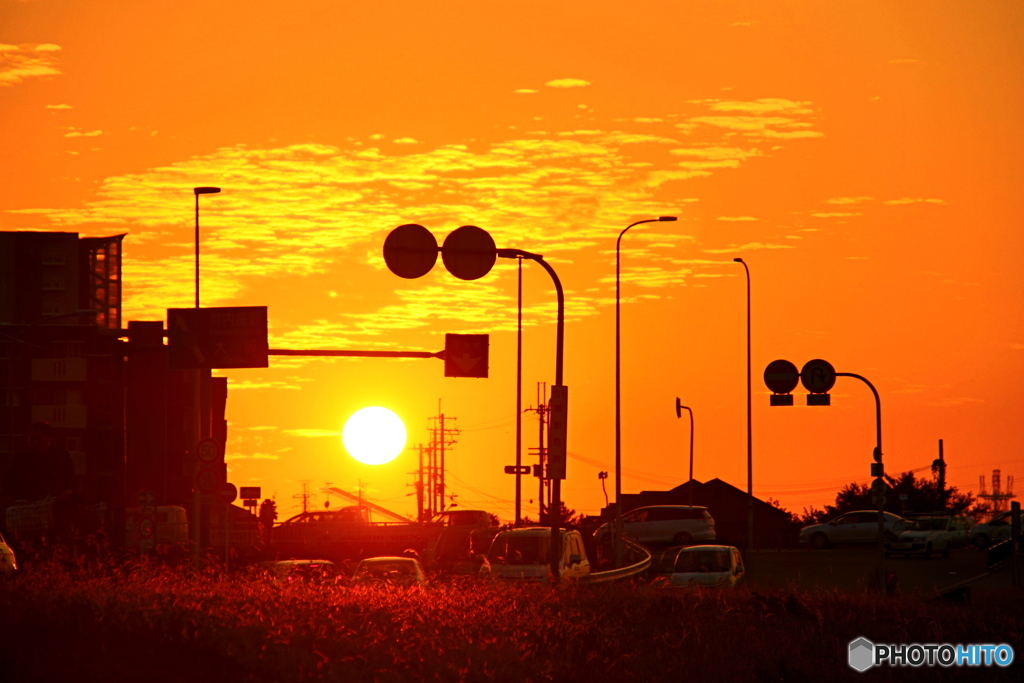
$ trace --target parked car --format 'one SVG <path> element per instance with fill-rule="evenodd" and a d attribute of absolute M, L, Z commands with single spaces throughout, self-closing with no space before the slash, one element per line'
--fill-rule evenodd
<path fill-rule="evenodd" d="M 622 516 L 623 533 L 638 542 L 646 544 L 663 544 L 686 545 L 696 542 L 707 542 L 716 540 L 715 521 L 705 506 L 658 505 L 634 509 Z M 598 537 L 611 531 L 611 524 L 605 524 L 597 530 Z"/>
<path fill-rule="evenodd" d="M 742 557 L 739 550 L 733 546 L 710 545 L 693 546 L 680 550 L 676 557 L 675 565 L 669 579 L 671 585 L 684 587 L 701 586 L 735 587 L 743 578 L 745 571 Z"/>
<path fill-rule="evenodd" d="M 7 575 L 17 571 L 18 568 L 14 552 L 4 539 L 0 534 L 0 575 Z"/>
<path fill-rule="evenodd" d="M 413 587 L 426 587 L 427 581 L 423 567 L 417 559 L 409 557 L 400 557 L 385 556 L 362 559 L 357 566 L 352 578 L 352 584 L 369 584 L 382 583 Z"/>
<path fill-rule="evenodd" d="M 967 540 L 976 547 L 984 549 L 996 544 L 1010 539 L 1012 527 L 1011 511 L 1006 511 L 997 515 L 987 522 L 971 528 Z M 1021 522 L 1024 526 L 1024 512 L 1021 512 Z"/>
<path fill-rule="evenodd" d="M 528 527 L 501 531 L 493 540 L 485 561 L 480 570 L 481 576 L 510 579 L 545 580 L 551 576 L 550 565 L 551 529 L 544 527 Z M 560 572 L 563 579 L 576 580 L 588 577 L 591 572 L 582 537 L 579 531 L 563 529 L 559 532 L 562 546 L 560 550 Z"/>
<path fill-rule="evenodd" d="M 340 569 L 332 561 L 320 559 L 293 559 L 276 562 L 269 568 L 276 581 L 305 581 L 322 583 L 331 582 L 336 582 L 341 578 Z"/>
<path fill-rule="evenodd" d="M 952 548 L 965 543 L 968 530 L 968 523 L 966 518 L 949 515 L 938 515 L 934 516 L 918 516 L 907 521 L 907 529 L 899 534 L 898 538 L 885 541 L 885 557 L 897 554 L 910 555 L 921 554 L 927 559 L 934 552 L 941 552 L 944 558 L 949 558 Z"/>
<path fill-rule="evenodd" d="M 822 549 L 836 543 L 851 543 L 878 542 L 878 510 L 873 511 L 856 511 L 843 514 L 826 523 L 804 527 L 800 533 L 800 543 L 809 543 L 812 548 Z M 906 529 L 906 520 L 892 513 L 884 512 L 884 533 L 886 538 L 895 538 Z"/>

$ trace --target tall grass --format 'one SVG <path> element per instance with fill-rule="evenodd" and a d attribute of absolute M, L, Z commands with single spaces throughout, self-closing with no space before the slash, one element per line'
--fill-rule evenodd
<path fill-rule="evenodd" d="M 938 680 L 1019 678 L 1020 663 L 1010 670 L 881 668 L 861 675 L 846 667 L 847 643 L 860 635 L 876 642 L 1011 643 L 1023 658 L 1020 596 L 996 611 L 836 592 L 806 593 L 787 591 L 681 591 L 615 585 L 559 587 L 471 581 L 433 585 L 424 590 L 276 582 L 255 569 L 226 574 L 216 569 L 199 571 L 142 560 L 65 558 L 28 564 L 22 574 L 0 583 L 0 678 L 13 681 L 272 681 L 334 680 L 339 681 L 730 681 L 901 680 L 919 678 Z"/>

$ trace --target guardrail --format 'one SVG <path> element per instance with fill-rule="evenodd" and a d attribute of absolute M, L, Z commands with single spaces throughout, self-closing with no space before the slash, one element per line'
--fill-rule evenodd
<path fill-rule="evenodd" d="M 643 546 L 627 538 L 624 538 L 624 543 L 634 551 L 643 555 L 643 557 L 639 562 L 621 568 L 594 573 L 590 574 L 586 582 L 591 583 L 607 582 L 624 579 L 640 575 L 647 571 L 650 566 L 652 559 L 651 553 Z"/>

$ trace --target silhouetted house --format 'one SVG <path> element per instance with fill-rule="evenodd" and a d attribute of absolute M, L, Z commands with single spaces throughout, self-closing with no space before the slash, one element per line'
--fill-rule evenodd
<path fill-rule="evenodd" d="M 707 507 L 715 521 L 717 541 L 723 544 L 732 545 L 741 548 L 747 548 L 748 512 L 748 497 L 747 493 L 720 479 L 716 478 L 704 483 L 692 480 L 667 491 L 644 491 L 638 494 L 622 494 L 622 508 L 624 513 L 637 508 L 654 505 L 695 505 Z M 798 529 L 789 519 L 787 513 L 754 497 L 754 533 L 755 547 L 765 548 L 796 547 Z M 604 508 L 601 516 L 610 520 L 611 508 Z"/>

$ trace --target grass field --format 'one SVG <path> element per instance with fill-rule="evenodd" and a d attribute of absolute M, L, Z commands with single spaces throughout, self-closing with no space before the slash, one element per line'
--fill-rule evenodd
<path fill-rule="evenodd" d="M 984 609 L 834 590 L 798 590 L 753 586 L 735 591 L 682 592 L 641 586 L 527 586 L 469 581 L 434 585 L 423 591 L 279 583 L 252 569 L 225 574 L 214 568 L 200 572 L 148 562 L 65 558 L 29 563 L 21 575 L 0 583 L 0 679 L 15 681 L 298 681 L 307 680 L 374 681 L 434 680 L 439 681 L 815 681 L 827 679 L 872 680 L 1020 680 L 1021 664 L 1005 669 L 874 669 L 863 676 L 846 667 L 847 643 L 860 635 L 880 643 L 1009 643 L 1018 649 L 1024 630 L 1021 595 L 1009 592 L 997 606 Z"/>

